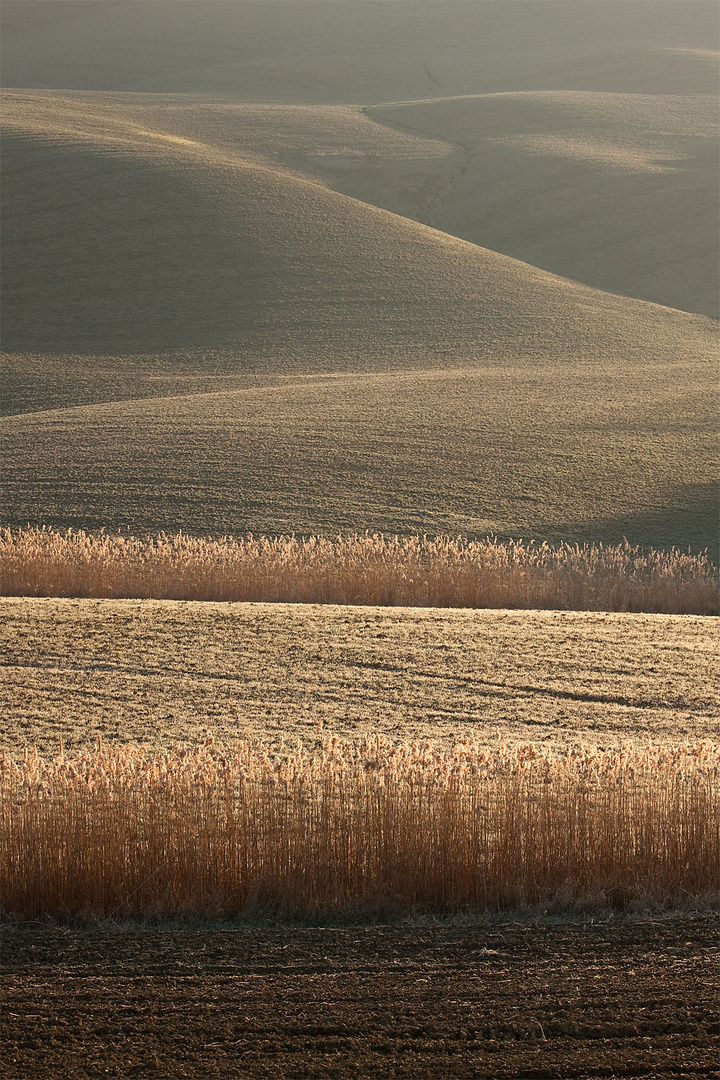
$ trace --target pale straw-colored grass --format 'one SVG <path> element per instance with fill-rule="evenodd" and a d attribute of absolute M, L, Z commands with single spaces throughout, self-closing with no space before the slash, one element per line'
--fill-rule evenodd
<path fill-rule="evenodd" d="M 468 911 L 540 904 L 626 907 L 631 904 L 674 905 L 720 901 L 720 747 L 705 741 L 696 745 L 632 747 L 606 751 L 578 748 L 556 755 L 529 744 L 499 744 L 491 750 L 465 738 L 443 753 L 429 744 L 393 743 L 377 735 L 347 744 L 332 736 L 290 751 L 245 739 L 232 748 L 216 745 L 209 735 L 204 746 L 189 749 L 174 746 L 162 754 L 131 746 L 103 747 L 73 758 L 1 760 L 3 912 L 13 917 L 62 916 L 138 917 L 183 915 L 224 916 L 270 912 L 302 917 L 366 913 Z"/>
<path fill-rule="evenodd" d="M 647 551 L 626 543 L 616 546 L 533 543 L 374 535 L 303 539 L 292 536 L 207 539 L 162 534 L 145 539 L 30 527 L 16 531 L 0 530 L 0 593 L 4 595 L 285 602 L 486 608 L 543 608 L 714 615 L 720 611 L 718 572 L 706 554 L 693 555 L 676 550 Z"/>

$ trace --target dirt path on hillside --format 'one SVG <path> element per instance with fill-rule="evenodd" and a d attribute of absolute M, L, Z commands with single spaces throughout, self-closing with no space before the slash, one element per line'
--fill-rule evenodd
<path fill-rule="evenodd" d="M 54 928 L 6 929 L 4 935 L 4 1079 L 53 1078 L 412 1077 L 582 1078 L 587 1077 L 717 1077 L 720 1057 L 717 987 L 720 915 L 668 920 L 562 925 L 546 921 L 470 926 L 239 929 L 220 931 L 129 931 L 115 927 L 85 932 Z"/>

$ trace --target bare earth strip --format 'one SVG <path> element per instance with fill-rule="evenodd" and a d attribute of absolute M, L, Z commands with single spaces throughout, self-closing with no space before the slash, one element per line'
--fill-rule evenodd
<path fill-rule="evenodd" d="M 430 739 L 443 743 L 466 731 L 486 743 L 502 736 L 560 746 L 582 742 L 608 747 L 628 740 L 679 741 L 718 737 L 720 730 L 720 680 L 716 668 L 718 622 L 710 617 L 575 612 L 393 608 L 304 605 L 6 598 L 0 601 L 0 701 L 5 719 L 3 747 L 16 755 L 35 742 L 40 752 L 55 753 L 61 735 L 67 751 L 91 746 L 99 737 L 157 746 L 202 740 L 207 730 L 233 742 L 245 730 L 274 739 L 314 741 L 319 724 L 345 738 L 377 730 L 396 739 Z"/>
<path fill-rule="evenodd" d="M 717 1002 L 718 916 L 560 925 L 544 918 L 522 923 L 331 928 L 286 927 L 199 932 L 170 930 L 127 932 L 115 925 L 83 933 L 63 928 L 7 929 L 4 948 L 4 1076 L 57 1078 L 132 1077 L 471 1077 L 476 1078 L 717 1077 L 718 1043 Z"/>

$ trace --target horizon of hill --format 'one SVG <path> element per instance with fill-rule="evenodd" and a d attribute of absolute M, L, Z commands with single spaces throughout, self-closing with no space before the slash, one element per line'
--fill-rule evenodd
<path fill-rule="evenodd" d="M 3 396 L 6 481 L 0 512 L 4 524 L 203 533 L 435 532 L 601 541 L 717 549 L 716 416 L 718 178 L 713 5 L 598 3 L 234 4 L 6 2 L 3 13 Z"/>

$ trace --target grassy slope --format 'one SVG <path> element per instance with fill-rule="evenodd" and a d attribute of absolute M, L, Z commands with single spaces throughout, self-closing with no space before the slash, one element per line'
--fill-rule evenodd
<path fill-rule="evenodd" d="M 714 543 L 713 492 L 706 475 L 712 454 L 711 333 L 709 320 L 582 287 L 312 183 L 277 161 L 354 131 L 360 147 L 378 146 L 377 128 L 355 110 L 222 109 L 215 125 L 198 122 L 208 141 L 198 140 L 185 106 L 169 102 L 170 121 L 148 101 L 90 95 L 20 94 L 11 96 L 5 113 L 12 130 L 6 168 L 13 178 L 19 234 L 7 244 L 5 283 L 10 295 L 5 335 L 47 350 L 62 342 L 92 356 L 105 343 L 134 354 L 163 348 L 159 369 L 135 359 L 124 386 L 116 363 L 67 360 L 44 380 L 42 364 L 28 365 L 36 411 L 63 403 L 62 375 L 71 367 L 81 388 L 75 400 L 92 402 L 92 393 L 130 399 L 155 385 L 182 396 L 21 415 L 3 424 L 8 468 L 4 520 L 15 525 L 31 520 L 79 526 L 126 525 L 138 531 L 171 527 L 200 532 L 365 529 L 515 533 L 704 545 Z M 379 144 L 394 160 L 442 154 L 437 145 L 386 133 Z M 289 380 L 287 374 L 309 370 L 343 371 L 342 377 Z M 27 178 L 38 168 L 45 185 L 40 195 Z M 247 387 L 251 372 L 271 386 Z M 182 353 L 175 371 L 168 344 Z M 89 394 L 83 380 L 93 370 Z"/>
<path fill-rule="evenodd" d="M 17 755 L 26 740 L 44 752 L 56 751 L 61 735 L 67 750 L 90 746 L 98 737 L 160 745 L 176 740 L 199 741 L 207 729 L 232 741 L 246 728 L 276 738 L 314 740 L 320 720 L 327 730 L 349 737 L 376 729 L 394 737 L 449 740 L 463 728 L 489 744 L 499 728 L 503 736 L 560 745 L 581 741 L 611 747 L 625 741 L 717 738 L 720 709 L 713 620 L 690 616 L 616 615 L 582 613 L 437 610 L 169 602 L 4 599 L 0 604 L 4 668 L 0 699 L 7 718 L 2 746 Z"/>
<path fill-rule="evenodd" d="M 567 140 L 579 131 L 585 196 L 602 191 L 617 165 L 641 178 L 641 195 L 657 177 L 656 154 L 688 157 L 707 129 L 695 95 L 707 86 L 702 50 L 714 12 L 700 4 L 691 20 L 673 5 L 585 5 L 582 21 L 565 5 L 531 4 L 518 20 L 519 5 L 459 5 L 384 5 L 341 5 L 328 21 L 325 5 L 154 5 L 86 5 L 6 5 L 7 83 L 135 91 L 129 94 L 13 92 L 5 105 L 5 346 L 14 351 L 5 408 L 35 414 L 6 421 L 6 521 L 219 531 L 362 528 L 516 533 L 708 545 L 715 542 L 711 428 L 713 324 L 699 317 L 590 290 L 327 188 L 331 185 L 429 220 L 480 241 L 489 217 L 515 236 L 527 236 L 521 208 L 516 229 L 497 190 L 522 207 L 528 173 L 569 154 Z M 460 133 L 484 149 L 500 130 L 510 133 L 489 162 L 514 161 L 480 214 L 475 201 L 482 154 L 459 176 L 455 141 Z M 327 103 L 538 88 L 584 91 L 370 110 Z M 627 196 L 606 252 L 594 252 L 593 267 L 629 262 L 620 238 L 638 205 Z M 580 250 L 578 270 L 608 217 L 562 249 L 559 266 Z M 646 219 L 634 274 L 641 293 L 642 268 L 660 252 Z M 683 94 L 667 131 L 655 119 L 658 93 Z M 698 294 L 699 261 L 689 274 L 660 272 Z M 678 214 L 663 244 L 678 249 L 686 218 Z M 607 93 L 645 94 L 639 114 Z M 428 130 L 420 136 L 386 126 L 409 119 Z M 318 107 L 250 105 L 251 100 L 316 102 Z M 295 378 L 317 372 L 343 372 L 342 379 Z M 390 64 L 388 33 L 401 27 Z M 36 411 L 77 404 L 93 407 L 51 413 Z M 534 255 L 550 233 L 545 219 Z M 552 218 L 555 194 L 541 202 Z"/>

